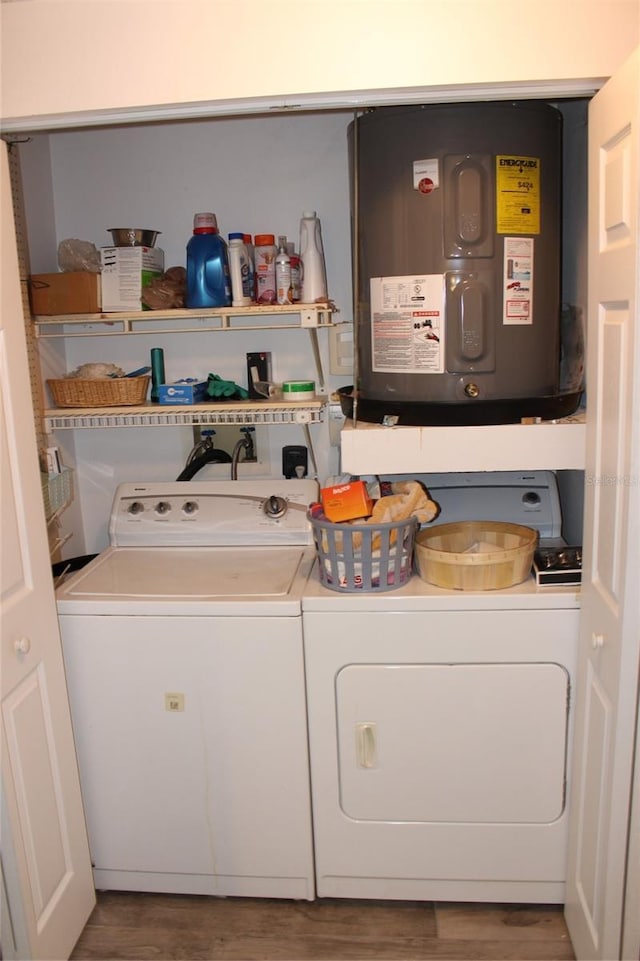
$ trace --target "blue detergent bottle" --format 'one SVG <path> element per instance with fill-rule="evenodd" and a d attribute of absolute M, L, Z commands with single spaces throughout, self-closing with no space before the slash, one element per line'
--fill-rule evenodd
<path fill-rule="evenodd" d="M 218 232 L 216 215 L 212 213 L 197 213 L 194 217 L 194 226 L 193 235 L 187 245 L 187 266 L 186 307 L 193 308 L 223 307 L 231 305 L 231 287 L 227 245 L 224 239 Z"/>

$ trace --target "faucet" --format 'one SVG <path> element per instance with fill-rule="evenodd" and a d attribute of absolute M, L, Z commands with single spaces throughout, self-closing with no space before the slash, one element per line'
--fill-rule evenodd
<path fill-rule="evenodd" d="M 244 427 L 239 430 L 244 436 L 237 441 L 232 452 L 231 465 L 231 480 L 238 480 L 238 463 L 241 450 L 245 450 L 244 460 L 250 460 L 254 459 L 254 446 L 253 437 L 254 427 Z"/>
<path fill-rule="evenodd" d="M 188 455 L 184 469 L 175 480 L 180 481 L 190 481 L 198 471 L 210 463 L 228 463 L 232 460 L 227 452 L 214 446 L 215 430 L 202 430 L 200 441 L 196 443 Z"/>
<path fill-rule="evenodd" d="M 215 430 L 202 430 L 200 440 L 194 445 L 187 458 L 185 465 L 187 467 L 198 457 L 199 457 L 214 447 L 214 442 Z"/>

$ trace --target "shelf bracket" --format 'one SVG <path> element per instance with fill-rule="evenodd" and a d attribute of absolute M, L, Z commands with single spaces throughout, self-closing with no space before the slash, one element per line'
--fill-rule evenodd
<path fill-rule="evenodd" d="M 318 381 L 318 387 L 320 391 L 324 391 L 325 385 L 323 370 L 316 328 L 310 329 L 309 328 L 309 333 L 314 360 Z"/>

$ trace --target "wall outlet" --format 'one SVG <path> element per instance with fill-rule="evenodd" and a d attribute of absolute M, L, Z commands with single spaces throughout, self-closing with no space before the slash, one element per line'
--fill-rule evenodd
<path fill-rule="evenodd" d="M 288 479 L 303 478 L 307 476 L 308 472 L 308 451 L 305 445 L 288 445 L 283 447 L 282 452 L 282 470 L 284 477 Z"/>

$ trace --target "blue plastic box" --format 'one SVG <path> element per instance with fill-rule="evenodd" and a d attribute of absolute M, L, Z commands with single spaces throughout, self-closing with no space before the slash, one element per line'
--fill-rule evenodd
<path fill-rule="evenodd" d="M 164 384 L 158 385 L 158 402 L 162 405 L 187 405 L 199 403 L 207 399 L 207 381 L 201 382 L 195 382 L 179 381 L 171 384 Z"/>

